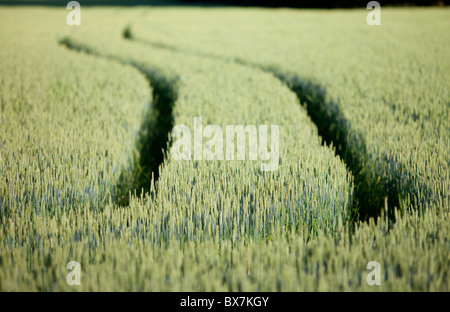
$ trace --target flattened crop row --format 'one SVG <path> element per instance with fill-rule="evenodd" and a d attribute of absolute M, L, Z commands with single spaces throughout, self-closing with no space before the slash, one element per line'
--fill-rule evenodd
<path fill-rule="evenodd" d="M 252 237 L 256 239 L 270 236 L 273 229 L 293 227 L 313 235 L 319 229 L 333 230 L 339 218 L 346 220 L 351 193 L 350 179 L 344 165 L 333 154 L 332 150 L 321 146 L 316 130 L 305 113 L 299 106 L 295 95 L 279 81 L 268 74 L 239 65 L 215 60 L 211 60 L 164 50 L 126 41 L 116 36 L 121 30 L 108 31 L 113 35 L 105 37 L 106 27 L 99 24 L 88 31 L 81 31 L 66 40 L 66 45 L 138 67 L 143 72 L 153 70 L 173 81 L 178 81 L 177 92 L 178 96 L 173 109 L 174 125 L 187 125 L 193 130 L 194 117 L 201 116 L 204 122 L 203 126 L 217 125 L 223 128 L 227 125 L 280 125 L 280 168 L 272 172 L 260 172 L 260 161 L 176 161 L 169 154 L 161 169 L 156 195 L 149 198 L 151 210 L 159 221 L 155 226 L 155 239 L 163 240 L 175 237 L 181 240 L 200 240 L 217 235 L 224 238 Z"/>
<path fill-rule="evenodd" d="M 362 219 L 380 214 L 386 199 L 391 210 L 395 205 L 401 209 L 411 205 L 418 210 L 429 205 L 448 210 L 450 186 L 449 169 L 450 124 L 448 83 L 450 71 L 448 37 L 449 10 L 402 11 L 383 9 L 383 26 L 370 28 L 365 22 L 366 11 L 339 11 L 334 14 L 310 11 L 280 10 L 275 13 L 257 9 L 246 10 L 226 9 L 199 10 L 193 9 L 168 10 L 163 19 L 156 9 L 129 27 L 130 39 L 177 51 L 183 51 L 213 58 L 226 59 L 261 68 L 273 73 L 290 87 L 306 105 L 309 113 L 325 140 L 332 143 L 355 177 L 355 203 Z"/>

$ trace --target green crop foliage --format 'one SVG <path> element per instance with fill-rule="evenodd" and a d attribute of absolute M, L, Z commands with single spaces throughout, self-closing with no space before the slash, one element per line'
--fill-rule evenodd
<path fill-rule="evenodd" d="M 1 84 L 0 91 L 1 111 L 1 157 L 0 178 L 1 218 L 7 217 L 12 214 L 23 215 L 32 214 L 58 216 L 70 210 L 79 211 L 86 203 L 94 210 L 101 209 L 118 194 L 116 181 L 123 170 L 129 167 L 143 113 L 150 108 L 150 88 L 145 79 L 137 74 L 136 70 L 113 63 L 80 55 L 73 55 L 54 43 L 57 39 L 53 24 L 62 14 L 56 14 L 53 20 L 45 21 L 45 10 L 27 11 L 6 11 L 2 9 L 2 28 L 0 36 L 3 46 L 9 48 L 1 50 Z M 10 29 L 16 15 L 20 17 L 23 25 L 15 32 Z M 44 22 L 38 15 L 44 13 Z M 39 27 L 33 28 L 33 23 L 39 23 Z M 122 80 L 114 79 L 117 74 Z"/>
<path fill-rule="evenodd" d="M 366 25 L 367 10 L 337 10 L 328 12 L 308 10 L 227 9 L 194 9 L 151 10 L 144 17 L 135 21 L 129 29 L 129 38 L 155 46 L 213 58 L 227 59 L 271 72 L 287 84 L 307 106 L 309 114 L 319 128 L 319 132 L 328 142 L 333 141 L 338 153 L 345 161 L 355 178 L 355 196 L 362 217 L 379 215 L 387 195 L 390 208 L 413 205 L 418 210 L 432 202 L 445 209 L 449 208 L 448 194 L 450 190 L 449 169 L 449 156 L 450 130 L 449 115 L 450 49 L 448 32 L 450 11 L 433 9 L 416 10 L 382 9 L 382 25 L 373 27 Z"/>
<path fill-rule="evenodd" d="M 338 218 L 346 219 L 351 189 L 350 179 L 345 167 L 330 149 L 323 147 L 314 127 L 292 92 L 271 75 L 236 64 L 206 59 L 196 56 L 168 51 L 129 41 L 117 36 L 123 28 L 119 22 L 112 28 L 113 21 L 103 20 L 97 21 L 86 13 L 85 18 L 92 26 L 65 39 L 63 43 L 73 50 L 80 50 L 118 62 L 131 64 L 146 74 L 156 71 L 168 81 L 177 81 L 177 98 L 173 104 L 174 125 L 187 125 L 193 130 L 194 116 L 202 116 L 205 128 L 208 124 L 218 125 L 223 128 L 227 125 L 280 125 L 280 166 L 278 170 L 264 173 L 259 170 L 260 161 L 174 161 L 169 154 L 159 177 L 157 194 L 152 198 L 152 204 L 167 222 L 164 227 L 175 230 L 163 234 L 164 239 L 174 236 L 181 240 L 200 240 L 218 231 L 226 239 L 242 233 L 246 236 L 265 237 L 273 231 L 271 223 L 281 222 L 282 227 L 294 227 L 298 230 L 305 230 L 313 235 L 318 227 L 330 230 L 336 225 Z"/>
<path fill-rule="evenodd" d="M 441 105 L 449 102 L 445 77 L 446 59 L 426 60 L 423 77 L 407 76 L 415 70 L 394 61 L 390 69 L 408 80 L 394 82 L 381 75 L 374 85 L 391 88 L 383 94 L 399 95 L 398 110 L 409 111 L 413 106 L 429 113 L 429 121 L 421 117 L 402 126 L 404 115 L 390 113 L 380 120 L 390 103 L 387 97 L 384 106 L 369 108 L 367 95 L 377 104 L 384 95 L 366 84 L 357 61 L 343 56 L 350 48 L 365 61 L 374 56 L 369 47 L 335 45 L 336 53 L 327 61 L 320 48 L 339 41 L 343 28 L 355 42 L 364 37 L 364 30 L 356 24 L 357 11 L 338 11 L 337 17 L 324 12 L 281 10 L 272 16 L 270 10 L 246 9 L 143 9 L 83 8 L 81 28 L 65 25 L 66 10 L 46 8 L 1 8 L 0 13 L 0 51 L 0 291 L 419 291 L 448 291 L 450 259 L 448 196 L 448 112 Z M 173 140 L 169 135 L 171 126 L 185 124 L 193 131 L 193 119 L 201 115 L 204 125 L 280 125 L 280 165 L 277 171 L 261 172 L 261 161 L 175 160 L 167 150 Z M 351 222 L 355 195 L 353 181 L 367 188 L 368 200 L 382 201 L 382 213 L 366 222 Z M 371 287 L 366 282 L 368 261 L 379 261 L 382 272 L 381 286 Z M 68 261 L 79 261 L 82 271 L 80 287 L 66 284 Z M 311 113 L 311 105 L 317 105 L 337 123 L 326 130 Z M 427 11 L 425 19 L 433 28 L 446 27 L 442 12 Z M 391 11 L 400 17 L 396 25 L 406 33 L 406 16 L 417 16 L 413 10 Z M 399 207 L 392 207 L 385 187 L 395 187 L 401 197 Z M 426 37 L 437 56 L 443 54 L 448 46 L 439 46 L 437 37 Z M 335 154 L 334 143 L 344 142 L 349 159 Z M 427 90 L 428 98 L 420 100 L 412 90 L 419 85 Z M 421 119 L 426 138 L 410 132 Z M 348 139 L 339 142 L 343 122 L 348 122 Z M 428 149 L 410 151 L 416 144 L 430 144 Z M 333 20 L 346 20 L 333 32 Z M 322 145 L 322 133 L 330 133 L 325 139 L 331 146 Z M 318 44 L 313 48 L 304 44 L 309 40 Z M 319 21 L 332 23 L 320 29 Z M 419 105 L 431 100 L 427 109 Z M 360 166 L 362 174 L 351 172 Z M 399 34 L 390 34 L 391 43 Z M 427 72 L 432 67 L 436 76 Z"/>

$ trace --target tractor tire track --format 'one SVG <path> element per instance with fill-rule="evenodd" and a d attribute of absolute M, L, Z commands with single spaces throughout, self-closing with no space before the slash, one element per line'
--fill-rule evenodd
<path fill-rule="evenodd" d="M 347 166 L 347 170 L 352 174 L 354 182 L 354 192 L 351 215 L 352 222 L 361 221 L 366 221 L 371 217 L 378 218 L 386 209 L 390 219 L 394 221 L 394 206 L 404 211 L 403 200 L 414 197 L 412 194 L 424 193 L 424 200 L 417 204 L 421 207 L 427 206 L 429 202 L 433 201 L 432 192 L 425 184 L 418 185 L 413 176 L 404 174 L 406 167 L 401 163 L 386 156 L 381 162 L 388 163 L 390 168 L 394 168 L 388 177 L 382 177 L 377 168 L 377 164 L 367 150 L 366 140 L 363 135 L 352 131 L 351 122 L 344 115 L 337 103 L 326 101 L 326 89 L 321 85 L 306 79 L 301 79 L 295 74 L 287 73 L 274 66 L 264 66 L 236 57 L 228 57 L 192 50 L 181 49 L 175 46 L 164 43 L 149 41 L 135 38 L 129 25 L 123 32 L 123 38 L 129 40 L 161 49 L 204 57 L 222 61 L 234 62 L 238 64 L 269 73 L 289 87 L 296 95 L 300 104 L 304 104 L 309 116 L 318 129 L 318 133 L 322 137 L 324 145 L 334 147 L 335 154 L 341 158 Z M 408 201 L 406 205 L 413 204 Z"/>
<path fill-rule="evenodd" d="M 174 126 L 173 107 L 178 95 L 176 78 L 168 77 L 156 70 L 148 68 L 144 68 L 137 64 L 130 61 L 124 61 L 119 58 L 101 55 L 88 47 L 70 40 L 70 38 L 64 38 L 58 42 L 70 50 L 83 53 L 101 58 L 105 58 L 118 63 L 134 67 L 144 76 L 152 90 L 152 100 L 139 131 L 137 142 L 137 152 L 134 156 L 133 163 L 131 170 L 122 172 L 118 185 L 119 192 L 116 202 L 123 207 L 129 205 L 129 195 L 134 192 L 139 196 L 143 190 L 154 190 L 151 195 L 155 193 L 156 183 L 160 175 L 159 168 L 164 160 L 164 156 L 169 147 L 168 134 Z"/>

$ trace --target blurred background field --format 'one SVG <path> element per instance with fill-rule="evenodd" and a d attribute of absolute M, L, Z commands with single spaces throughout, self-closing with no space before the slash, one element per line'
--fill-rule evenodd
<path fill-rule="evenodd" d="M 279 7 L 302 8 L 322 8 L 326 9 L 345 8 L 362 8 L 366 6 L 369 1 L 353 0 L 318 0 L 314 1 L 300 0 L 234 0 L 132 0 L 128 1 L 120 0 L 85 0 L 80 3 L 87 6 L 179 6 L 241 6 L 264 7 Z M 408 0 L 404 1 L 398 0 L 386 0 L 379 3 L 383 6 L 444 6 L 449 5 L 449 0 Z M 64 6 L 68 1 L 62 0 L 0 0 L 0 4 L 9 5 L 34 5 L 57 6 Z"/>

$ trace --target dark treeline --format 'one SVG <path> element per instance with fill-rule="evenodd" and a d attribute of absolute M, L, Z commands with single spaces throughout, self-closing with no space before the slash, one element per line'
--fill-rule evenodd
<path fill-rule="evenodd" d="M 365 8 L 367 4 L 370 0 L 307 0 L 243 0 L 240 1 L 236 0 L 78 0 L 81 6 L 103 5 L 107 6 L 111 5 L 116 6 L 134 6 L 138 5 L 163 6 L 175 6 L 179 5 L 198 6 L 252 6 L 275 7 L 310 8 Z M 379 0 L 380 6 L 419 6 L 442 5 L 450 5 L 450 0 Z M 33 5 L 56 6 L 65 6 L 71 0 L 0 0 L 0 5 Z"/>
<path fill-rule="evenodd" d="M 236 0 L 212 0 L 208 1 L 196 0 L 185 0 L 182 2 L 196 4 L 228 5 L 251 6 L 276 7 L 314 8 L 352 8 L 365 7 L 370 0 L 316 0 L 312 1 L 302 0 L 244 0 L 240 1 Z M 450 0 L 379 0 L 380 6 L 421 6 L 442 5 L 446 5 L 450 4 Z"/>

